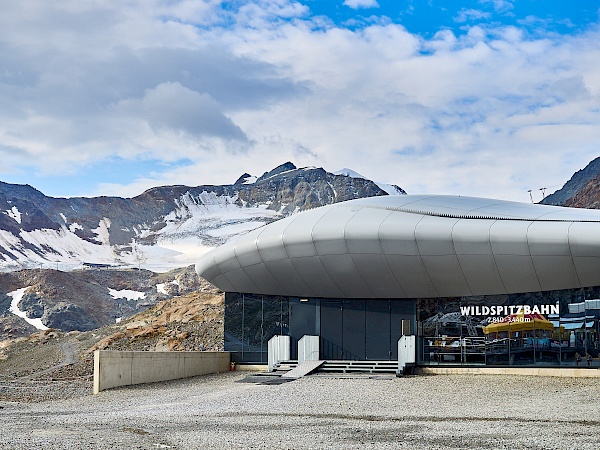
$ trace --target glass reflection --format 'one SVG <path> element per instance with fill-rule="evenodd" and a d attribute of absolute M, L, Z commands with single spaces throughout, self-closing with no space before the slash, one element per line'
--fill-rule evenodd
<path fill-rule="evenodd" d="M 599 367 L 600 289 L 596 287 L 582 289 L 508 295 L 429 299 L 417 299 L 417 310 L 421 340 L 420 362 L 424 364 L 495 365 L 576 366 Z"/>

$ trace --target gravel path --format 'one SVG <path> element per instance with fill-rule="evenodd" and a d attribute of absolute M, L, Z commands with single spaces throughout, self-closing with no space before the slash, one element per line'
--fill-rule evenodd
<path fill-rule="evenodd" d="M 75 394 L 70 399 L 45 401 L 37 403 L 0 402 L 0 447 L 10 449 L 32 448 L 57 449 L 151 449 L 162 448 L 185 449 L 225 449 L 238 448 L 261 449 L 320 449 L 333 448 L 404 449 L 469 448 L 596 449 L 600 447 L 600 383 L 593 379 L 466 375 L 406 377 L 356 377 L 342 378 L 314 376 L 278 385 L 266 385 L 247 382 L 245 373 L 234 372 L 171 382 L 105 391 L 96 396 Z"/>

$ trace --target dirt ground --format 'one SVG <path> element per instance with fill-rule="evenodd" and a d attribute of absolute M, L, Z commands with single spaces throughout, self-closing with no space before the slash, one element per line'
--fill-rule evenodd
<path fill-rule="evenodd" d="M 31 402 L 63 398 L 67 398 L 71 395 L 86 395 L 92 393 L 93 361 L 93 352 L 98 349 L 159 351 L 223 350 L 223 294 L 216 292 L 197 292 L 185 296 L 177 297 L 163 302 L 118 324 L 86 332 L 73 332 L 65 333 L 55 330 L 42 331 L 25 338 L 20 338 L 0 342 L 0 401 L 27 401 Z"/>

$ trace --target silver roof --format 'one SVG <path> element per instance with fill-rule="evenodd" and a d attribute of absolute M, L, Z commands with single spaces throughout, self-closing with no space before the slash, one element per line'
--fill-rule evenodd
<path fill-rule="evenodd" d="M 198 273 L 221 289 L 227 291 L 276 295 L 357 298 L 393 298 L 438 297 L 529 292 L 600 285 L 600 211 L 557 207 L 460 196 L 418 196 L 386 196 L 361 199 L 330 205 L 294 215 L 255 230 L 206 254 L 197 264 Z"/>

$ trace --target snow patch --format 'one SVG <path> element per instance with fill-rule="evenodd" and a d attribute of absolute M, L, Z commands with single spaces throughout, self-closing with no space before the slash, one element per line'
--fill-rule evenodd
<path fill-rule="evenodd" d="M 13 218 L 17 223 L 21 224 L 21 214 L 17 207 L 15 206 L 14 205 L 11 209 L 6 211 L 9 217 Z"/>
<path fill-rule="evenodd" d="M 49 328 L 43 324 L 40 318 L 28 318 L 25 312 L 20 310 L 18 307 L 19 302 L 21 301 L 24 295 L 26 290 L 30 288 L 30 286 L 7 293 L 6 295 L 13 298 L 12 299 L 9 311 L 13 314 L 24 319 L 25 321 L 39 330 L 46 330 Z"/>
<path fill-rule="evenodd" d="M 69 230 L 71 233 L 75 233 L 76 230 L 79 229 L 83 230 L 83 227 L 77 223 L 73 223 L 69 225 Z"/>
<path fill-rule="evenodd" d="M 107 218 L 103 218 L 99 223 L 98 228 L 91 230 L 93 232 L 97 234 L 96 241 L 104 245 L 110 245 L 109 230 L 111 225 L 111 221 Z"/>
<path fill-rule="evenodd" d="M 115 299 L 125 298 L 130 301 L 135 300 L 143 299 L 146 295 L 145 293 L 131 290 L 116 290 L 108 288 L 110 295 Z"/>
<path fill-rule="evenodd" d="M 401 191 L 395 186 L 390 184 L 380 183 L 376 183 L 378 187 L 390 195 L 406 195 L 406 193 Z"/>
<path fill-rule="evenodd" d="M 157 284 L 156 287 L 158 293 L 161 294 L 167 295 L 167 293 L 165 287 L 165 283 L 159 283 L 161 284 Z"/>
<path fill-rule="evenodd" d="M 353 178 L 367 179 L 362 175 L 360 174 L 359 173 L 347 168 L 342 169 L 332 173 L 335 175 L 340 175 L 347 176 Z"/>
<path fill-rule="evenodd" d="M 259 177 L 253 176 L 249 176 L 244 180 L 243 184 L 254 184 L 258 178 Z"/>
<path fill-rule="evenodd" d="M 157 292 L 161 294 L 168 295 L 166 288 L 166 283 L 160 283 L 156 285 Z M 171 284 L 179 286 L 179 282 L 176 280 L 174 280 L 169 283 L 170 284 Z"/>

